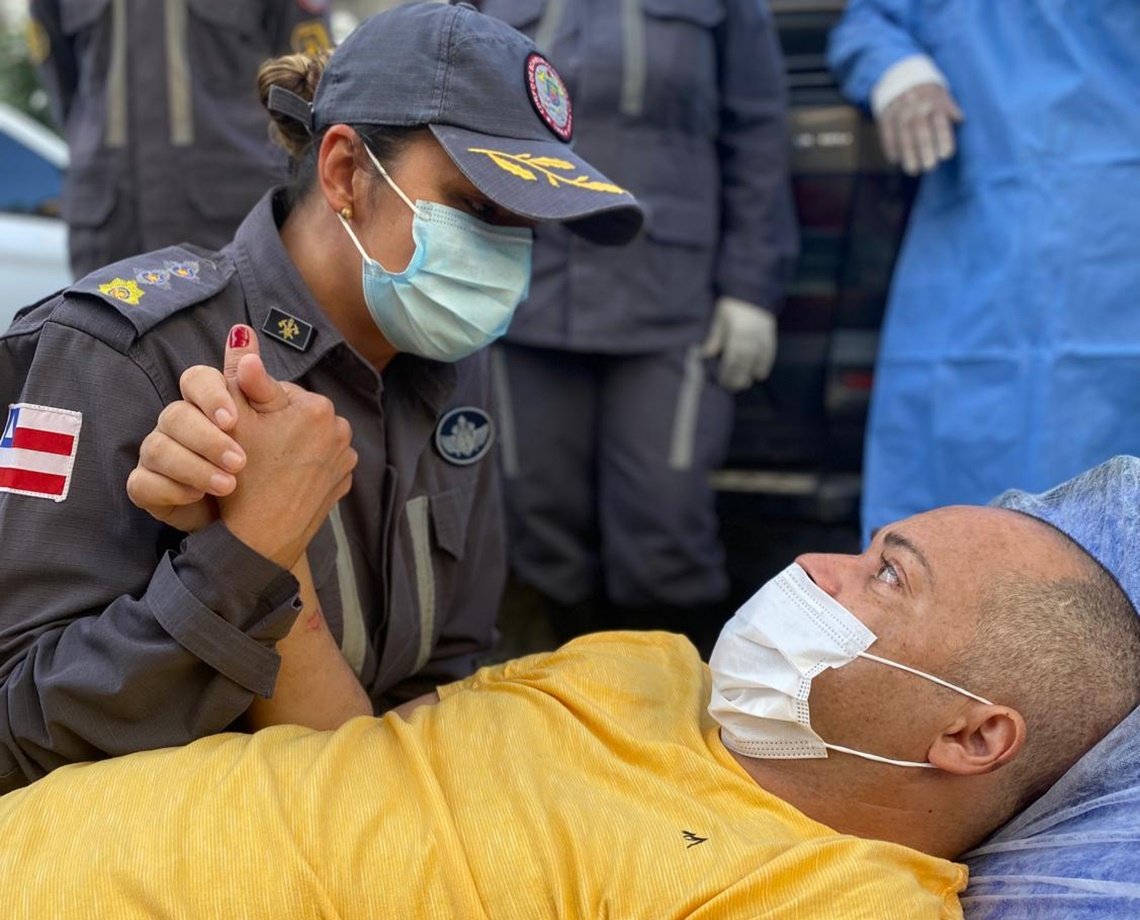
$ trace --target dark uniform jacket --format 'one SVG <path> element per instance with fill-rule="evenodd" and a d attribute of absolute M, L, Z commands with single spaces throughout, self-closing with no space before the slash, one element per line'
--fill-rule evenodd
<path fill-rule="evenodd" d="M 31 50 L 70 148 L 70 165 L 63 195 L 64 216 L 69 226 L 73 270 L 78 276 L 129 255 L 187 241 L 215 249 L 227 244 L 243 217 L 266 190 L 284 176 L 286 159 L 268 140 L 268 116 L 257 97 L 256 73 L 264 59 L 292 51 L 328 47 L 326 0 L 31 0 Z"/>
<path fill-rule="evenodd" d="M 359 461 L 352 490 L 308 547 L 318 594 L 334 635 L 378 708 L 472 672 L 476 654 L 489 647 L 506 565 L 498 491 L 481 409 L 489 404 L 483 354 L 449 366 L 401 355 L 380 376 L 350 348 L 318 308 L 281 244 L 268 194 L 221 254 L 184 246 L 147 254 L 101 270 L 19 316 L 0 342 L 0 406 L 9 410 L 0 450 L 0 793 L 68 762 L 181 743 L 227 728 L 257 695 L 271 693 L 280 660 L 273 646 L 295 620 L 296 580 L 234 538 L 219 522 L 188 537 L 160 524 L 130 504 L 124 483 L 163 405 L 177 398 L 180 372 L 194 363 L 220 365 L 228 329 L 239 321 L 261 331 L 262 354 L 270 374 L 327 396 L 352 424 Z M 439 446 L 440 420 L 456 407 L 466 407 L 468 444 Z"/>
<path fill-rule="evenodd" d="M 764 0 L 481 0 L 480 8 L 534 37 L 563 76 L 573 100 L 574 141 L 577 152 L 636 195 L 649 212 L 645 234 L 628 247 L 605 249 L 581 240 L 559 225 L 537 227 L 531 292 L 512 324 L 507 339 L 526 345 L 612 353 L 654 351 L 693 344 L 705 336 L 715 296 L 726 295 L 778 311 L 796 251 L 797 236 L 789 183 L 789 139 L 782 60 L 773 23 Z"/>

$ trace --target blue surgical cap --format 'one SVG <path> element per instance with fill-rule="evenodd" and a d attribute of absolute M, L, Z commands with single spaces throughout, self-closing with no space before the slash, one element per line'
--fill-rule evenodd
<path fill-rule="evenodd" d="M 1024 513 L 1048 523 L 1068 536 L 1102 565 L 1116 580 L 1136 610 L 1140 611 L 1140 458 L 1121 454 L 1039 495 L 1009 489 L 990 504 Z"/>
<path fill-rule="evenodd" d="M 1076 763 L 1046 794 L 963 859 L 970 867 L 970 883 L 961 900 L 967 920 L 1103 920 L 1140 915 L 1140 711 L 1136 710 Z M 1140 458 L 1119 456 L 1037 496 L 1014 490 L 1002 494 L 991 504 L 1029 514 L 1063 531 L 1114 576 L 1136 608 L 1140 599 Z M 1089 703 L 1095 705 L 1095 688 L 1090 688 Z"/>

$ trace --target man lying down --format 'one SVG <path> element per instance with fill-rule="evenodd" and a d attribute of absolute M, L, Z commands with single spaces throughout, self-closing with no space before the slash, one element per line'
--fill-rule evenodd
<path fill-rule="evenodd" d="M 488 669 L 381 718 L 358 718 L 329 734 L 288 727 L 210 737 L 190 745 L 64 768 L 0 800 L 0 889 L 5 917 L 383 917 L 834 918 L 957 917 L 967 871 L 952 861 L 1032 801 L 1140 702 L 1140 630 L 1133 573 L 1114 574 L 1140 547 L 1102 538 L 1112 516 L 1071 514 L 1074 501 L 1099 509 L 1120 475 L 1137 479 L 1140 461 L 1121 457 L 1066 485 L 1066 535 L 1052 525 L 1058 504 L 1010 492 L 994 507 L 950 507 L 887 526 L 862 556 L 806 555 L 761 589 L 727 624 L 707 668 L 684 638 L 664 633 L 611 633 L 582 637 L 559 650 Z M 1098 559 L 1081 547 L 1081 520 L 1098 529 Z"/>

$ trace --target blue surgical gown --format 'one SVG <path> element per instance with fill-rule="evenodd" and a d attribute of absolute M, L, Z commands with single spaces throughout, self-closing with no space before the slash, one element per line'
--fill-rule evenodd
<path fill-rule="evenodd" d="M 1039 492 L 1118 453 L 1140 452 L 1140 88 L 1140 1 L 1124 0 L 853 0 L 830 38 L 829 60 L 847 97 L 864 106 L 882 73 L 908 55 L 926 54 L 944 74 L 967 119 L 957 129 L 958 154 L 923 178 L 895 273 L 882 337 L 866 443 L 863 512 L 864 534 L 916 512 L 951 503 L 984 503 L 1008 486 Z"/>

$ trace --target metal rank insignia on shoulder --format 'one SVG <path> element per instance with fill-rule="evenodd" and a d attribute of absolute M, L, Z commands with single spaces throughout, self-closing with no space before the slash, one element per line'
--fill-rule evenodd
<path fill-rule="evenodd" d="M 270 337 L 301 352 L 305 352 L 310 346 L 315 333 L 314 327 L 309 323 L 278 308 L 272 308 L 262 327 L 261 331 Z"/>
<path fill-rule="evenodd" d="M 478 407 L 466 406 L 451 410 L 444 415 L 436 427 L 435 440 L 437 449 L 444 459 L 453 464 L 462 466 L 474 464 L 485 456 L 493 444 L 494 424 L 486 412 Z"/>

